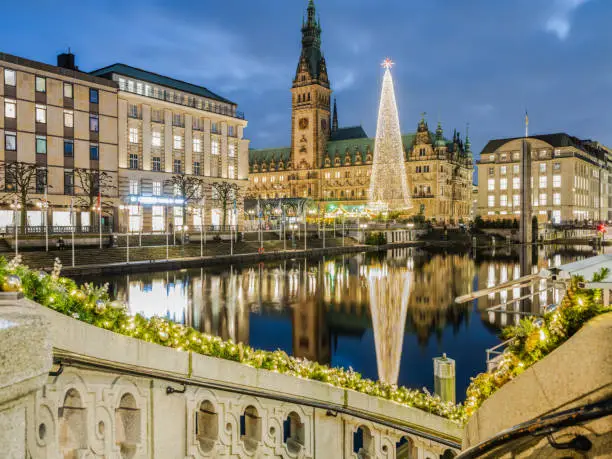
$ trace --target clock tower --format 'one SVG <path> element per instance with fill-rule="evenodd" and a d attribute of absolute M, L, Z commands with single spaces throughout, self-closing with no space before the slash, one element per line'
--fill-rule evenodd
<path fill-rule="evenodd" d="M 321 51 L 321 29 L 320 24 L 315 15 L 315 6 L 313 0 L 309 0 L 307 15 L 302 26 L 302 49 L 291 91 L 292 95 L 292 123 L 291 156 L 294 169 L 316 169 L 321 167 L 330 133 L 330 89 L 325 60 Z"/>

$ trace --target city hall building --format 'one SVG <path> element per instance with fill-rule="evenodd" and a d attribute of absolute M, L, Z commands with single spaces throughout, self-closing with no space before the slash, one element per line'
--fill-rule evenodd
<path fill-rule="evenodd" d="M 531 136 L 527 138 L 531 151 L 532 163 L 531 170 L 532 212 L 540 222 L 564 223 L 588 221 L 604 221 L 612 218 L 611 187 L 612 151 L 597 142 L 585 140 L 563 133 Z M 485 146 L 477 163 L 478 175 L 478 214 L 484 219 L 512 219 L 520 217 L 520 198 L 521 192 L 520 167 L 521 145 L 524 138 L 493 139 Z"/>
<path fill-rule="evenodd" d="M 331 115 L 331 88 L 324 57 L 321 50 L 321 26 L 316 18 L 314 2 L 310 1 L 307 11 L 307 16 L 302 28 L 302 49 L 292 87 L 292 118 L 291 145 L 287 147 L 249 150 L 249 197 L 267 199 L 296 197 L 309 198 L 318 203 L 321 209 L 343 209 L 348 213 L 359 214 L 367 207 L 375 139 L 369 137 L 361 126 L 342 128 L 338 126 L 338 116 L 335 102 Z M 412 200 L 412 212 L 442 222 L 469 220 L 472 204 L 472 179 L 473 165 L 470 141 L 467 135 L 464 142 L 456 131 L 451 140 L 445 139 L 440 122 L 435 132 L 431 132 L 424 117 L 419 121 L 416 133 L 402 135 L 408 183 Z"/>

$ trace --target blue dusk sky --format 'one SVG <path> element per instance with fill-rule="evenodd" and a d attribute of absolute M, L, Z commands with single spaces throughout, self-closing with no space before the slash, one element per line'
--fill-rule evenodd
<path fill-rule="evenodd" d="M 403 132 L 413 132 L 421 112 L 426 112 L 431 129 L 439 118 L 449 138 L 454 128 L 464 131 L 469 122 L 474 152 L 479 153 L 489 139 L 522 135 L 525 108 L 529 111 L 531 133 L 565 132 L 583 138 L 592 138 L 612 147 L 612 0 L 316 0 L 322 27 L 322 46 L 338 107 L 340 126 L 362 124 L 369 136 L 375 136 L 377 108 L 382 73 L 380 62 L 388 55 L 396 62 L 393 72 Z M 87 71 L 120 62 L 204 86 L 238 103 L 249 122 L 246 134 L 254 148 L 288 146 L 290 133 L 290 88 L 300 53 L 300 26 L 308 0 L 173 0 L 96 0 L 23 0 L 3 3 L 3 16 L 10 19 L 0 27 L 0 51 L 54 64 L 57 54 L 71 48 L 81 69 Z"/>

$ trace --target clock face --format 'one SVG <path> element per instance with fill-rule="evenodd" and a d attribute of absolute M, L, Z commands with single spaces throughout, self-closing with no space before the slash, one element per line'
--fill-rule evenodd
<path fill-rule="evenodd" d="M 309 120 L 306 118 L 301 118 L 299 121 L 299 128 L 302 129 L 306 129 L 308 128 Z"/>

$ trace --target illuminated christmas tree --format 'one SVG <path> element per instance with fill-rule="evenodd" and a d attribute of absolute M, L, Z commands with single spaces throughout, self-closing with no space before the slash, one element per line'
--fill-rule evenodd
<path fill-rule="evenodd" d="M 411 202 L 408 187 L 404 161 L 404 153 L 396 101 L 394 91 L 393 81 L 390 70 L 393 64 L 387 57 L 382 65 L 385 69 L 380 100 L 372 171 L 370 184 L 369 207 L 376 212 L 383 212 L 389 210 L 396 210 L 407 209 L 411 207 Z"/>

